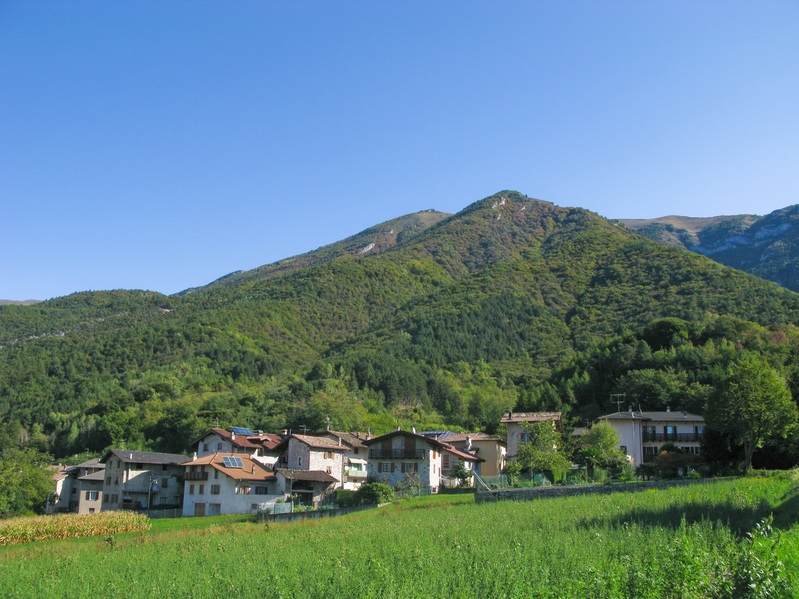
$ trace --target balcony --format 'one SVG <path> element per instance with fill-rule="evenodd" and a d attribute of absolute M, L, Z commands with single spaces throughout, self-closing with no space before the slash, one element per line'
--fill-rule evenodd
<path fill-rule="evenodd" d="M 369 448 L 369 459 L 415 459 L 419 460 L 425 458 L 425 450 L 421 449 L 405 449 L 403 448 L 397 449 Z"/>
<path fill-rule="evenodd" d="M 658 433 L 648 433 L 644 432 L 642 436 L 643 442 L 700 442 L 702 439 L 702 435 L 695 433 L 674 433 L 670 434 Z"/>
<path fill-rule="evenodd" d="M 357 479 L 362 478 L 367 478 L 367 470 L 355 470 L 351 469 L 349 470 L 345 470 L 344 475 L 349 478 Z"/>
<path fill-rule="evenodd" d="M 192 472 L 188 471 L 184 473 L 184 480 L 189 481 L 207 481 L 209 477 L 209 472 Z"/>

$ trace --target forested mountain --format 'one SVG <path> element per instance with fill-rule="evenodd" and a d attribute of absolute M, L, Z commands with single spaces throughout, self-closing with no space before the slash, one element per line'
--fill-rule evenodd
<path fill-rule="evenodd" d="M 61 455 L 101 450 L 109 445 L 179 451 L 206 426 L 238 424 L 266 430 L 303 426 L 384 432 L 399 422 L 418 426 L 495 428 L 502 412 L 512 407 L 559 408 L 581 418 L 609 407 L 606 395 L 616 382 L 592 377 L 590 363 L 617 339 L 631 339 L 641 362 L 628 361 L 627 366 L 655 370 L 665 363 L 658 352 L 676 351 L 672 345 L 650 345 L 644 333 L 665 317 L 688 323 L 685 338 L 707 347 L 706 359 L 717 362 L 755 338 L 786 368 L 797 362 L 799 294 L 686 251 L 657 244 L 586 210 L 560 207 L 507 190 L 475 203 L 453 216 L 427 211 L 378 225 L 338 244 L 251 271 L 238 273 L 174 297 L 141 291 L 84 292 L 29 306 L 0 306 L 0 447 L 24 443 Z"/>
<path fill-rule="evenodd" d="M 765 216 L 746 215 L 693 218 L 674 216 L 645 220 L 620 220 L 625 226 L 664 244 L 688 249 L 710 257 L 719 262 L 775 282 L 795 291 L 799 291 L 799 205 L 794 205 L 773 212 Z"/>

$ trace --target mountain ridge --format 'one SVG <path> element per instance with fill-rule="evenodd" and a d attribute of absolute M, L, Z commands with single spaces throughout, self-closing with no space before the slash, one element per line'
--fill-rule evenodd
<path fill-rule="evenodd" d="M 607 339 L 641 329 L 657 319 L 674 318 L 696 323 L 731 317 L 774 329 L 775 338 L 799 319 L 799 294 L 682 249 L 666 247 L 587 210 L 559 206 L 511 191 L 503 191 L 473 203 L 454 215 L 428 211 L 379 225 L 286 264 L 229 275 L 187 294 L 170 296 L 144 291 L 83 292 L 29 306 L 0 306 L 0 447 L 20 438 L 34 438 L 59 456 L 116 444 L 172 450 L 214 421 L 265 430 L 302 426 L 323 427 L 328 416 L 340 430 L 390 431 L 399 419 L 437 426 L 496 427 L 497 414 L 522 402 L 559 369 Z M 564 409 L 573 401 L 563 395 Z"/>

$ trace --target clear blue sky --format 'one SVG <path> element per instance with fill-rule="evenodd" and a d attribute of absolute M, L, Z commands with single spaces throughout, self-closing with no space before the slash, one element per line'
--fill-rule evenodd
<path fill-rule="evenodd" d="M 765 213 L 799 202 L 799 2 L 707 0 L 473 2 L 469 0 L 269 1 L 75 1 L 0 0 L 0 299 L 44 299 L 90 289 L 149 289 L 168 294 L 334 242 L 391 218 L 429 208 L 451 213 L 504 188 L 563 205 L 584 207 L 610 218 Z"/>

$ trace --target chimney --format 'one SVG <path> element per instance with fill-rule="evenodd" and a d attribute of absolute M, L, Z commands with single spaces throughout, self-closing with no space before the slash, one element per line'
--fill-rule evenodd
<path fill-rule="evenodd" d="M 195 452 L 197 451 L 193 452 L 192 460 L 196 460 L 198 456 L 197 457 L 197 452 Z"/>
<path fill-rule="evenodd" d="M 341 437 L 336 438 L 338 439 L 338 446 L 341 447 L 342 445 L 342 441 Z"/>
<path fill-rule="evenodd" d="M 470 435 L 467 435 L 466 438 L 466 444 L 467 451 L 472 449 L 472 439 Z"/>
<path fill-rule="evenodd" d="M 667 406 L 666 408 L 666 412 L 670 412 L 670 406 Z"/>

